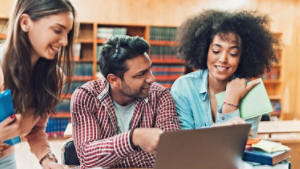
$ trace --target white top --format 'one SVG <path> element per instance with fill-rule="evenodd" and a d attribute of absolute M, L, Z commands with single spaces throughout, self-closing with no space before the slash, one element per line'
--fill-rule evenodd
<path fill-rule="evenodd" d="M 131 105 L 124 106 L 120 105 L 113 99 L 112 99 L 115 112 L 117 118 L 117 122 L 118 128 L 119 133 L 125 132 L 129 130 L 130 128 L 131 120 L 134 113 L 134 110 L 136 103 L 135 101 L 130 104 Z"/>

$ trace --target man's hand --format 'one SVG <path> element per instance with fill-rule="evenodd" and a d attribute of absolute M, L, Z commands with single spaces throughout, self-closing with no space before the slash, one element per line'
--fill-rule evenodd
<path fill-rule="evenodd" d="M 132 141 L 135 146 L 139 146 L 141 149 L 154 155 L 156 154 L 156 150 L 160 136 L 160 134 L 164 131 L 158 128 L 135 128 L 132 135 Z"/>

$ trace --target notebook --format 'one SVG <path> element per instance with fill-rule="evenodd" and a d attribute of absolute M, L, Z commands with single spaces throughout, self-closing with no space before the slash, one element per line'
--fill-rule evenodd
<path fill-rule="evenodd" d="M 243 99 L 241 99 L 239 104 L 240 108 L 240 117 L 246 120 L 260 115 L 268 113 L 273 111 L 272 105 L 268 95 L 265 87 L 261 78 L 259 78 L 260 83 L 258 84 L 254 87 L 247 93 Z M 222 92 L 215 95 L 215 96 L 218 103 L 218 108 L 219 106 L 220 108 L 224 101 L 226 94 L 226 90 Z M 251 82 L 246 83 L 249 84 L 253 82 Z"/>
<path fill-rule="evenodd" d="M 210 127 L 192 130 L 183 130 L 171 132 L 164 132 L 160 137 L 158 145 L 156 159 L 154 165 L 154 169 L 200 169 L 237 169 L 241 165 L 243 152 L 246 144 L 251 126 L 251 124 L 241 124 L 239 125 L 216 127 Z"/>
<path fill-rule="evenodd" d="M 259 149 L 265 151 L 269 153 L 271 153 L 279 151 L 286 151 L 291 149 L 287 146 L 280 144 L 282 143 L 276 142 L 265 140 L 261 140 L 257 143 L 252 145 L 252 148 Z"/>

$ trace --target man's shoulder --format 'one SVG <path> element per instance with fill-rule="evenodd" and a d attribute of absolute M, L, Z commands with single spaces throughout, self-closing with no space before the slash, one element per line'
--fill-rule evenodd
<path fill-rule="evenodd" d="M 150 89 L 149 93 L 151 94 L 155 93 L 159 93 L 167 91 L 168 89 L 163 86 L 160 84 L 156 82 L 153 82 L 150 87 Z"/>
<path fill-rule="evenodd" d="M 154 99 L 160 99 L 158 98 L 162 97 L 163 94 L 170 93 L 170 92 L 167 88 L 156 82 L 155 82 L 151 84 L 149 92 L 149 96 Z"/>

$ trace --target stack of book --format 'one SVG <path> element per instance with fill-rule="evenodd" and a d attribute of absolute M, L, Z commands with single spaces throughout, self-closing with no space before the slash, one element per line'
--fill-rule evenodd
<path fill-rule="evenodd" d="M 77 63 L 76 65 L 75 63 L 74 74 L 72 78 L 75 80 L 91 80 L 93 77 L 93 63 Z"/>
<path fill-rule="evenodd" d="M 271 101 L 272 106 L 274 111 L 273 110 L 273 114 L 278 115 L 282 114 L 281 113 L 281 105 L 280 101 Z"/>
<path fill-rule="evenodd" d="M 117 27 L 111 28 L 99 27 L 97 30 L 97 37 L 100 39 L 106 39 L 116 35 L 126 35 L 127 33 L 127 28 L 115 28 Z"/>
<path fill-rule="evenodd" d="M 63 100 L 63 101 L 56 105 L 55 109 L 56 113 L 70 113 L 70 100 L 68 99 L 67 99 Z"/>
<path fill-rule="evenodd" d="M 158 83 L 162 84 L 165 87 L 169 89 L 171 88 L 174 81 L 185 73 L 185 66 L 183 65 L 153 65 L 151 69 L 152 73 L 156 79 Z"/>
<path fill-rule="evenodd" d="M 64 96 L 64 94 L 71 94 L 79 87 L 86 83 L 86 81 L 72 81 L 69 88 L 69 90 L 67 93 L 67 85 L 64 86 L 62 93 L 63 95 L 61 96 Z"/>
<path fill-rule="evenodd" d="M 246 148 L 243 155 L 243 161 L 241 166 L 240 169 L 291 169 L 291 165 L 289 161 L 285 161 L 290 158 L 290 148 L 279 143 L 265 140 L 257 140 L 257 142 Z"/>
<path fill-rule="evenodd" d="M 279 68 L 278 67 L 274 67 L 269 70 L 271 71 L 265 71 L 263 75 L 262 76 L 263 79 L 279 79 Z"/>
<path fill-rule="evenodd" d="M 0 19 L 0 34 L 6 34 L 7 32 L 8 20 L 4 19 Z"/>
<path fill-rule="evenodd" d="M 7 23 L 8 21 L 4 19 L 5 20 L 1 19 L 0 20 L 0 35 L 3 35 L 1 36 L 0 37 L 0 44 L 4 43 L 5 41 L 7 30 Z"/>
<path fill-rule="evenodd" d="M 178 63 L 183 62 L 182 60 L 177 58 L 176 56 L 177 50 L 176 52 L 176 47 L 172 46 L 152 46 L 150 52 L 150 57 L 152 61 L 152 62 L 159 63 Z"/>
<path fill-rule="evenodd" d="M 70 119 L 68 118 L 49 118 L 48 121 L 46 128 L 46 132 L 48 135 L 48 137 L 56 137 L 63 136 L 64 132 L 65 131 L 67 126 L 70 121 Z"/>
<path fill-rule="evenodd" d="M 158 40 L 171 41 L 175 40 L 176 32 L 176 28 L 172 27 L 151 27 L 150 30 L 150 40 Z"/>
<path fill-rule="evenodd" d="M 80 59 L 81 44 L 82 43 L 74 43 L 73 46 L 73 51 L 74 57 L 73 55 L 71 59 L 75 61 L 79 61 Z"/>

